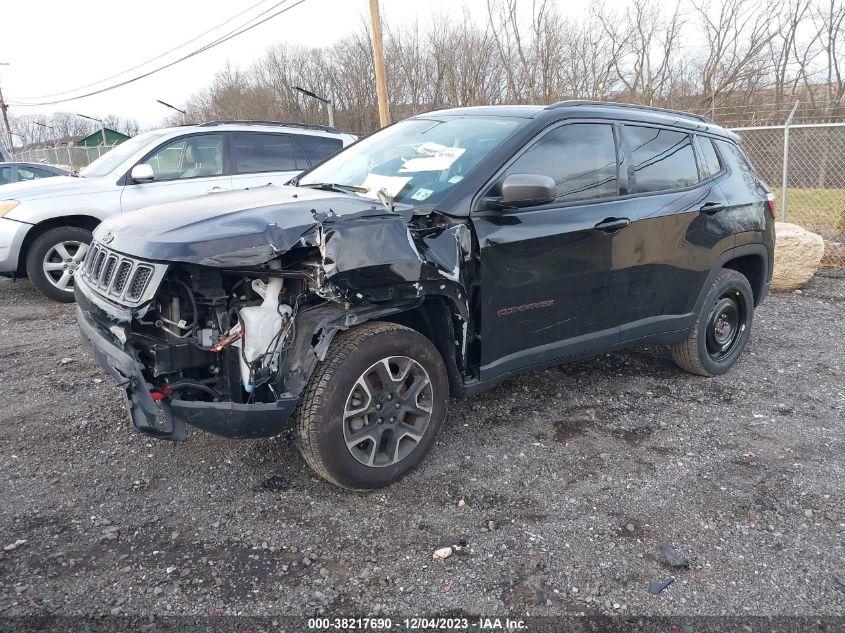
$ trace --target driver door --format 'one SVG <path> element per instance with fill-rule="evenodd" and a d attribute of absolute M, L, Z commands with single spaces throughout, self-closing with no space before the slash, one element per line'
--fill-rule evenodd
<path fill-rule="evenodd" d="M 572 122 L 555 127 L 542 135 L 497 176 L 489 195 L 497 196 L 496 188 L 509 174 L 537 174 L 550 176 L 558 186 L 555 202 L 527 208 L 476 211 L 472 219 L 480 247 L 481 271 L 481 380 L 485 380 L 523 368 L 617 344 L 623 315 L 617 286 L 624 286 L 626 201 L 618 198 L 624 191 L 624 177 L 620 178 L 618 155 L 622 155 L 618 134 L 610 123 Z"/>
<path fill-rule="evenodd" d="M 126 211 L 207 194 L 231 190 L 232 185 L 227 166 L 227 138 L 225 134 L 215 133 L 188 136 L 168 141 L 139 162 L 151 165 L 155 179 L 150 182 L 133 182 L 129 176 L 121 194 L 121 210 Z"/>

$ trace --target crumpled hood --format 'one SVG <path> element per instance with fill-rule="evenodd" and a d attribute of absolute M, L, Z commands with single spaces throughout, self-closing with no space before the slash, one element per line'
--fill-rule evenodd
<path fill-rule="evenodd" d="M 16 199 L 22 202 L 46 198 L 71 196 L 96 192 L 108 188 L 115 189 L 114 181 L 105 182 L 103 178 L 90 178 L 67 176 L 57 176 L 35 180 L 5 185 L 0 186 L 0 200 Z"/>
<path fill-rule="evenodd" d="M 119 252 L 149 260 L 174 261 L 220 267 L 258 265 L 295 246 L 305 234 L 312 230 L 321 217 L 342 217 L 357 214 L 383 215 L 388 213 L 381 203 L 357 195 L 288 186 L 266 186 L 254 189 L 206 195 L 178 202 L 154 206 L 113 216 L 100 224 L 94 234 L 96 240 Z"/>

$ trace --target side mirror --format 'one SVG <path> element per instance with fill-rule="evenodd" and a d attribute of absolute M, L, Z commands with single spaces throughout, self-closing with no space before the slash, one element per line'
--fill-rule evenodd
<path fill-rule="evenodd" d="M 527 207 L 551 203 L 555 200 L 557 193 L 557 188 L 553 179 L 548 176 L 536 174 L 511 174 L 505 178 L 501 186 L 501 196 L 495 201 L 498 208 L 517 207 Z"/>
<path fill-rule="evenodd" d="M 139 164 L 134 166 L 130 173 L 130 179 L 136 182 L 150 182 L 154 180 L 154 173 L 152 167 L 148 164 Z"/>

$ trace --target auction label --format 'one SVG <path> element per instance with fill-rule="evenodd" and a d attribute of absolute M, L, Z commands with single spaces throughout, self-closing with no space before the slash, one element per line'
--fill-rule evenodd
<path fill-rule="evenodd" d="M 474 619 L 459 617 L 454 618 L 422 617 L 411 617 L 395 622 L 389 618 L 309 618 L 308 623 L 309 630 L 326 631 L 347 631 L 366 630 L 381 631 L 393 629 L 415 631 L 457 631 L 474 630 L 523 631 L 527 630 L 526 623 L 520 619 L 493 617 L 482 617 Z"/>

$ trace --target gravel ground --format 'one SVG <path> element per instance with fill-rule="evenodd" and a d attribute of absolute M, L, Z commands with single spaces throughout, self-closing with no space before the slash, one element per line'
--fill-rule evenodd
<path fill-rule="evenodd" d="M 117 387 L 92 362 L 78 340 L 72 307 L 47 302 L 26 282 L 0 284 L 0 615 L 145 613 L 330 615 L 463 613 L 578 614 L 845 615 L 845 382 L 845 274 L 823 272 L 800 294 L 774 295 L 760 308 L 747 352 L 730 375 L 708 380 L 679 372 L 664 348 L 639 349 L 524 375 L 471 400 L 451 402 L 448 420 L 430 457 L 415 473 L 391 488 L 366 495 L 342 491 L 313 477 L 287 437 L 261 441 L 231 441 L 194 431 L 184 443 L 154 442 L 131 432 Z M 689 568 L 670 568 L 659 550 L 670 542 Z M 434 550 L 466 539 L 466 545 L 445 561 L 432 560 Z M 649 584 L 674 577 L 676 581 L 658 595 L 649 594 Z"/>

